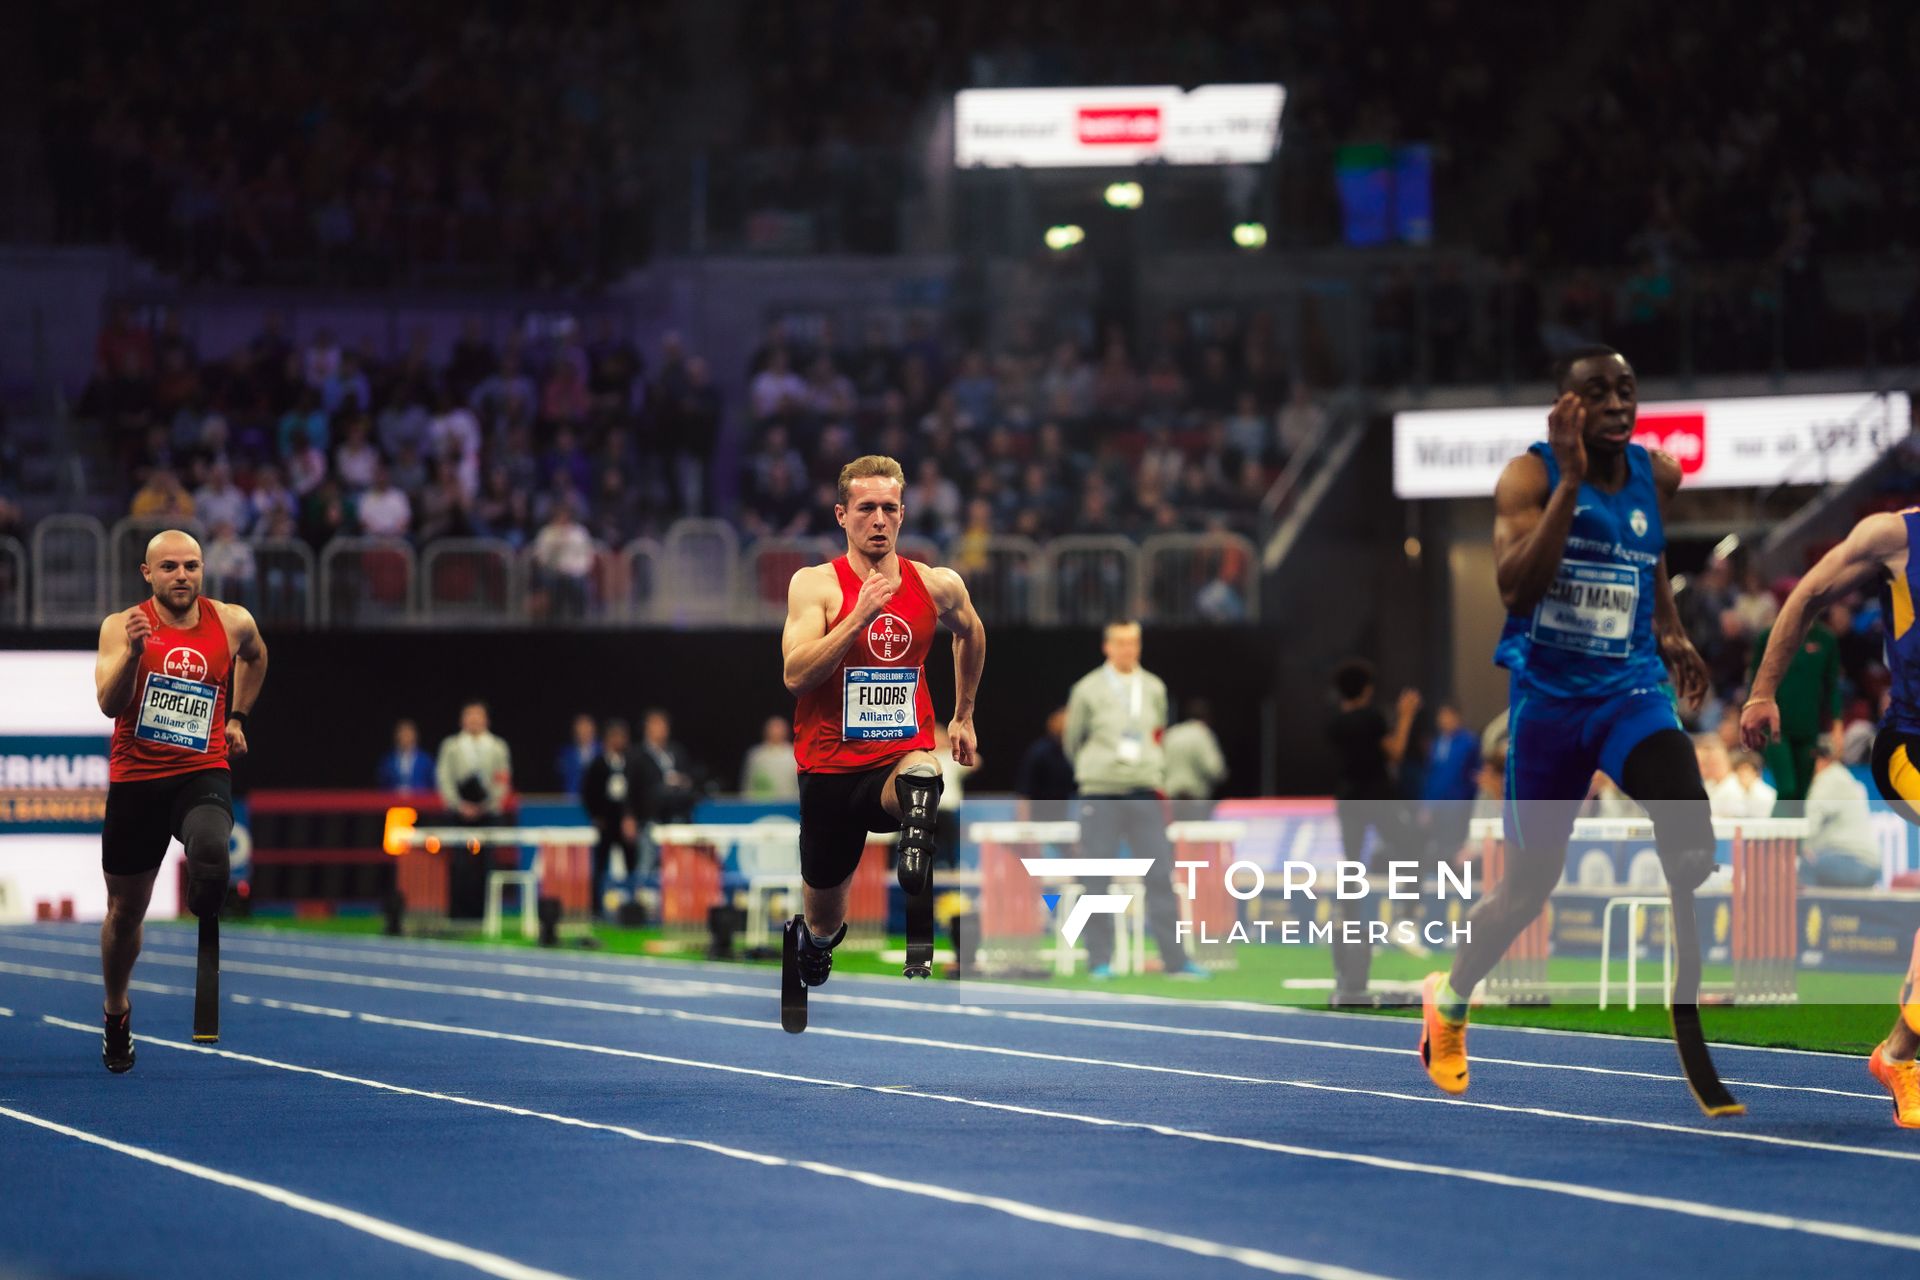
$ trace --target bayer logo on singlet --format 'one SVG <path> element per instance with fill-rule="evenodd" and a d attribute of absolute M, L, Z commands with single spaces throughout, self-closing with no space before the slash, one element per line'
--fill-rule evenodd
<path fill-rule="evenodd" d="M 164 670 L 166 674 L 178 678 L 199 681 L 206 679 L 208 667 L 205 657 L 199 651 L 185 647 L 176 647 L 167 654 L 164 660 Z"/>
<path fill-rule="evenodd" d="M 870 624 L 867 636 L 868 647 L 876 658 L 883 661 L 896 661 L 905 657 L 912 644 L 912 634 L 906 623 L 900 618 L 891 614 L 882 614 Z"/>

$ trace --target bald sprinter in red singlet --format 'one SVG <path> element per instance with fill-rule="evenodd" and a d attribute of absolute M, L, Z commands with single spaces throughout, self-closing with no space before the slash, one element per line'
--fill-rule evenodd
<path fill-rule="evenodd" d="M 232 807 L 229 760 L 243 757 L 249 749 L 243 724 L 264 682 L 268 653 L 249 610 L 202 597 L 203 564 L 199 545 L 188 533 L 169 530 L 151 539 L 141 570 L 152 596 L 125 612 L 107 616 L 100 628 L 96 672 L 98 706 L 115 721 L 109 756 L 109 785 L 102 835 L 102 860 L 109 901 L 101 936 L 106 1025 L 103 1054 L 108 1070 L 124 1072 L 134 1065 L 127 987 L 141 946 L 143 921 L 157 873 L 172 839 L 179 838 L 187 850 L 190 908 L 196 915 L 217 917 L 227 886 Z"/>
<path fill-rule="evenodd" d="M 934 826 L 942 782 L 933 747 L 934 714 L 923 667 L 936 623 L 953 633 L 956 699 L 948 734 L 956 764 L 975 763 L 974 705 L 985 656 L 985 632 L 959 574 L 901 558 L 895 548 L 904 513 L 902 468 L 888 456 L 863 456 L 846 465 L 840 473 L 835 518 L 846 533 L 847 553 L 828 564 L 804 568 L 793 575 L 782 643 L 785 686 L 796 695 L 795 752 L 800 775 L 801 855 L 805 906 L 797 960 L 805 984 L 817 987 L 830 976 L 832 948 L 844 937 L 848 888 L 871 831 L 899 831 L 897 877 L 910 901 L 926 893 L 931 883 Z"/>

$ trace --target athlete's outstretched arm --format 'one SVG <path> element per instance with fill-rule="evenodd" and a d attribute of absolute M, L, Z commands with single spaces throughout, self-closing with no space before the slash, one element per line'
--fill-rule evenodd
<path fill-rule="evenodd" d="M 229 713 L 250 714 L 263 686 L 268 664 L 267 648 L 250 611 L 236 605 L 223 605 L 223 610 L 234 615 L 235 660 L 233 666 L 233 690 L 229 707 Z M 249 750 L 243 722 L 237 723 L 230 719 L 225 728 L 230 755 L 243 758 Z"/>
<path fill-rule="evenodd" d="M 1794 654 L 1799 651 L 1813 622 L 1833 601 L 1873 579 L 1888 562 L 1904 556 L 1907 548 L 1906 522 L 1900 514 L 1886 513 L 1870 516 L 1858 523 L 1846 539 L 1829 551 L 1798 583 L 1778 612 L 1741 716 L 1742 738 L 1749 747 L 1759 749 L 1778 733 L 1779 712 L 1774 697 Z"/>
<path fill-rule="evenodd" d="M 1511 459 L 1502 473 L 1495 492 L 1496 515 L 1493 538 L 1498 586 L 1503 603 L 1510 613 L 1524 613 L 1532 609 L 1547 593 L 1558 571 L 1577 502 L 1578 484 L 1564 480 L 1549 492 L 1544 464 L 1530 454 Z"/>
<path fill-rule="evenodd" d="M 973 724 L 976 694 L 984 666 L 986 645 L 984 625 L 973 607 L 963 580 L 957 572 L 943 568 L 929 571 L 928 584 L 940 613 L 940 622 L 954 635 L 953 652 L 955 671 L 956 702 L 949 732 L 950 747 L 956 764 L 970 766 L 974 764 L 977 745 Z"/>
<path fill-rule="evenodd" d="M 100 631 L 96 665 L 96 688 L 97 702 L 103 714 L 117 718 L 132 700 L 139 667 L 139 655 L 152 631 L 152 623 L 140 607 L 136 606 L 126 611 L 110 615 L 103 621 Z"/>
<path fill-rule="evenodd" d="M 837 666 L 859 632 L 877 617 L 893 594 L 893 587 L 881 573 L 869 573 L 848 616 L 829 630 L 828 622 L 837 603 L 837 586 L 833 577 L 815 572 L 816 566 L 797 571 L 790 580 L 788 613 L 782 636 L 783 680 L 787 689 L 798 697 L 824 680 Z"/>
<path fill-rule="evenodd" d="M 1666 555 L 1662 552 L 1655 571 L 1653 626 L 1656 641 L 1682 701 L 1689 711 L 1696 710 L 1710 691 L 1711 679 L 1705 663 L 1693 645 L 1678 611 L 1673 593 Z M 1681 485 L 1682 470 L 1677 460 L 1663 450 L 1648 450 L 1664 528 L 1669 501 Z"/>

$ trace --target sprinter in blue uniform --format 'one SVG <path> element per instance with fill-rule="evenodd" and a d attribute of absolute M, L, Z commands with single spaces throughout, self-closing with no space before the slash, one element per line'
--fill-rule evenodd
<path fill-rule="evenodd" d="M 1691 742 L 1678 724 L 1672 691 L 1694 706 L 1708 689 L 1707 668 L 1686 636 L 1673 601 L 1665 559 L 1664 511 L 1682 476 L 1676 459 L 1632 443 L 1637 409 L 1635 374 L 1625 358 L 1608 347 L 1586 347 L 1556 362 L 1557 398 L 1549 414 L 1549 439 L 1508 462 L 1497 485 L 1494 542 L 1499 589 L 1509 614 L 1494 659 L 1511 673 L 1505 811 L 1506 875 L 1470 913 L 1471 938 L 1460 947 L 1449 974 L 1430 974 L 1423 987 L 1422 1061 L 1435 1084 L 1451 1094 L 1466 1091 L 1465 1025 L 1471 993 L 1545 904 L 1561 876 L 1571 827 L 1597 768 L 1650 809 L 1669 885 L 1689 896 L 1713 869 L 1715 844 L 1708 807 Z M 1733 1104 L 1695 1092 L 1716 1113 Z"/>
<path fill-rule="evenodd" d="M 1742 737 L 1751 748 L 1762 749 L 1779 734 L 1781 716 L 1774 696 L 1794 655 L 1800 650 L 1812 622 L 1832 603 L 1871 583 L 1879 587 L 1886 633 L 1886 662 L 1891 678 L 1889 707 L 1873 743 L 1872 771 L 1881 796 L 1910 822 L 1920 823 L 1920 628 L 1915 627 L 1916 572 L 1920 570 L 1920 508 L 1867 516 L 1801 579 L 1780 610 L 1742 712 Z M 1920 1129 L 1920 1069 L 1914 1061 L 1920 1046 L 1920 932 L 1916 935 L 1909 968 L 1899 995 L 1900 1011 L 1886 1039 L 1869 1055 L 1869 1071 L 1893 1097 L 1896 1125 Z"/>

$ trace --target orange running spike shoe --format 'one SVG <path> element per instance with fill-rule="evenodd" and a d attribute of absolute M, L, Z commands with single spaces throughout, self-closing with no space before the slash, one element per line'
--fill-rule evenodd
<path fill-rule="evenodd" d="M 1429 1076 L 1440 1089 L 1450 1094 L 1462 1094 L 1468 1089 L 1469 1075 L 1465 1046 L 1466 1023 L 1454 1023 L 1443 1017 L 1438 1007 L 1436 993 L 1445 975 L 1439 972 L 1428 974 L 1422 985 L 1423 1028 L 1420 1043 L 1420 1057 Z"/>
<path fill-rule="evenodd" d="M 1889 1092 L 1894 1100 L 1896 1125 L 1905 1128 L 1920 1128 L 1920 1065 L 1913 1060 L 1895 1061 L 1884 1057 L 1885 1042 L 1875 1048 L 1869 1060 L 1869 1071 Z"/>

